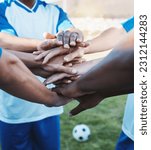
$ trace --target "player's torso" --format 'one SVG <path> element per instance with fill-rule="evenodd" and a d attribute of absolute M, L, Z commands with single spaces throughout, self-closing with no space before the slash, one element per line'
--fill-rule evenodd
<path fill-rule="evenodd" d="M 44 32 L 49 32 L 53 34 L 55 34 L 59 16 L 59 12 L 57 8 L 54 5 L 48 4 L 45 6 L 41 4 L 33 7 L 37 7 L 36 11 L 31 11 L 35 8 L 32 9 L 27 8 L 23 5 L 24 7 L 16 5 L 17 4 L 13 3 L 12 2 L 11 7 L 7 7 L 5 14 L 10 25 L 15 29 L 18 36 L 21 37 L 36 38 L 40 39 L 44 38 L 42 36 Z M 29 11 L 27 10 L 29 9 Z"/>

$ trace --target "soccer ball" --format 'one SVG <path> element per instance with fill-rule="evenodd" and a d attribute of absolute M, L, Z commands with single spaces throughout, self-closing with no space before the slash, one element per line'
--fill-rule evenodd
<path fill-rule="evenodd" d="M 73 129 L 72 134 L 75 140 L 80 141 L 78 142 L 83 142 L 88 140 L 91 133 L 91 132 L 88 126 L 84 124 L 78 124 L 80 125 L 76 125 Z"/>

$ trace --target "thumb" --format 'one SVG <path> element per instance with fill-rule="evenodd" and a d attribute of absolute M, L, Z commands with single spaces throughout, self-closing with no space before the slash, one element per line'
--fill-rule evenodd
<path fill-rule="evenodd" d="M 84 55 L 84 50 L 82 49 L 78 49 L 80 50 L 77 50 L 65 56 L 64 59 L 65 62 L 69 62 L 73 60 L 77 57 L 77 58 L 81 57 L 80 58 Z"/>
<path fill-rule="evenodd" d="M 81 102 L 80 104 L 69 112 L 70 116 L 74 116 L 85 110 L 86 109 L 82 106 Z"/>
<path fill-rule="evenodd" d="M 87 42 L 83 42 L 78 44 L 79 47 L 83 47 L 84 48 L 89 46 L 89 43 Z"/>
<path fill-rule="evenodd" d="M 70 67 L 61 66 L 58 66 L 56 69 L 57 73 L 58 72 L 66 73 L 71 75 L 75 75 L 79 72 L 75 69 Z"/>
<path fill-rule="evenodd" d="M 56 36 L 47 32 L 44 32 L 43 35 L 44 39 L 55 39 L 56 37 Z"/>

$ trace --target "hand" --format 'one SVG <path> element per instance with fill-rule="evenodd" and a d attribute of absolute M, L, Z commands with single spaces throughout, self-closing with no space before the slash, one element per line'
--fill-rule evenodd
<path fill-rule="evenodd" d="M 36 76 L 40 76 L 44 78 L 47 78 L 53 74 L 49 72 L 44 70 L 45 69 L 39 68 L 32 68 L 31 70 L 33 74 L 38 75 Z"/>
<path fill-rule="evenodd" d="M 34 51 L 33 54 L 37 55 L 43 52 L 44 51 L 57 47 L 62 46 L 58 43 L 58 39 L 57 41 L 56 36 L 47 32 L 45 32 L 43 33 L 44 41 L 40 43 L 37 47 L 37 51 Z"/>
<path fill-rule="evenodd" d="M 57 93 L 50 91 L 51 93 L 50 98 L 50 102 L 49 100 L 47 104 L 44 104 L 48 107 L 59 107 L 64 105 L 72 101 L 71 97 L 70 99 L 61 95 L 58 95 Z"/>
<path fill-rule="evenodd" d="M 65 85 L 59 86 L 53 89 L 53 91 L 59 94 L 60 95 L 62 95 L 69 98 L 75 98 L 75 99 L 82 96 L 89 94 L 93 94 L 96 92 L 94 91 L 88 92 L 84 92 L 79 89 L 78 82 L 77 81 L 79 80 L 75 81 L 69 84 Z"/>
<path fill-rule="evenodd" d="M 42 69 L 44 69 L 46 71 L 51 73 L 52 74 L 57 72 L 70 74 L 71 75 L 76 75 L 77 73 L 76 69 L 72 68 L 68 66 L 64 66 L 64 59 L 63 61 L 64 56 L 58 56 L 56 57 L 55 57 L 48 62 L 47 64 L 43 65 L 42 64 Z"/>
<path fill-rule="evenodd" d="M 45 51 L 49 50 L 53 48 L 60 47 L 61 45 L 61 43 L 60 45 L 58 41 L 55 37 L 55 39 L 46 39 L 42 42 L 41 43 L 41 44 L 37 46 L 37 51 L 35 51 L 32 53 L 36 55 L 40 54 Z"/>
<path fill-rule="evenodd" d="M 82 62 L 83 63 L 73 65 L 72 68 L 75 68 L 73 69 L 77 70 L 77 75 L 72 75 L 64 73 L 58 73 L 54 74 L 46 79 L 44 83 L 46 85 L 51 84 L 49 83 L 60 84 L 67 84 L 72 82 L 73 81 L 77 80 L 79 77 L 87 72 L 99 62 L 101 61 L 101 59 L 97 59 L 92 61 Z"/>
<path fill-rule="evenodd" d="M 61 55 L 65 55 L 64 57 L 64 61 L 67 62 L 73 61 L 76 58 L 82 58 L 85 53 L 86 48 L 76 47 L 76 48 L 66 49 L 62 47 L 57 47 L 59 48 L 54 48 L 46 51 L 42 51 L 44 50 L 34 52 L 33 54 L 35 54 L 35 60 L 39 61 L 39 60 L 43 59 L 43 64 L 45 64 L 50 60 L 55 57 Z M 48 48 L 46 47 L 50 47 L 49 44 L 49 43 L 46 43 L 49 45 L 45 45 L 46 49 Z"/>
<path fill-rule="evenodd" d="M 80 30 L 75 28 L 70 28 L 72 29 L 69 29 L 65 31 L 60 31 L 57 35 L 57 39 L 60 45 L 61 44 L 62 44 L 64 48 L 70 49 L 69 48 L 71 47 L 80 46 L 84 40 L 84 38 L 83 34 Z"/>
<path fill-rule="evenodd" d="M 59 84 L 68 83 L 70 83 L 78 78 L 83 74 L 87 72 L 91 67 L 91 65 L 89 68 L 88 63 L 90 62 L 82 62 L 84 63 L 74 65 L 71 67 L 77 71 L 77 74 L 75 75 L 73 75 L 65 73 L 58 73 L 54 74 L 46 79 L 44 83 L 46 85 L 53 83 L 56 84 L 57 81 L 57 85 L 59 81 Z"/>
<path fill-rule="evenodd" d="M 78 44 L 75 45 L 73 49 L 73 45 L 71 49 L 70 46 L 67 50 L 66 48 L 59 49 L 55 50 L 57 49 L 52 50 L 52 48 L 55 48 L 61 46 L 65 47 L 67 46 L 63 46 L 64 41 L 63 40 L 63 39 L 69 42 L 68 40 L 70 39 L 72 42 L 70 43 L 74 43 L 72 39 L 72 33 L 75 37 L 75 34 L 80 36 L 79 37 L 77 40 L 78 42 L 80 38 L 81 36 L 82 38 L 81 32 L 79 30 L 75 29 L 72 29 L 65 32 L 62 32 L 58 33 L 57 38 L 53 35 L 48 33 L 44 33 L 44 36 L 45 40 L 37 47 L 38 51 L 33 52 L 33 54 L 38 55 L 35 59 L 37 60 L 41 60 L 43 57 L 44 59 L 43 63 L 47 63 L 50 59 L 56 56 L 64 54 L 69 54 L 63 59 L 67 62 L 68 62 L 72 61 L 74 58 L 78 57 L 82 57 L 84 54 L 85 53 L 85 49 L 79 48 L 77 47 L 81 47 L 85 48 L 88 47 L 89 43 L 87 42 L 82 42 Z M 71 39 L 67 36 L 68 32 L 70 33 Z M 62 39 L 62 42 L 60 42 L 60 39 Z M 79 33 L 79 34 L 76 33 L 80 32 Z M 48 52 L 45 52 L 46 51 Z"/>
<path fill-rule="evenodd" d="M 83 43 L 84 39 L 83 33 L 78 29 L 74 28 L 71 28 L 65 31 L 61 31 L 55 35 L 45 32 L 43 35 L 44 39 L 53 39 L 56 41 L 53 43 L 56 43 L 56 48 L 59 44 L 59 46 L 63 46 L 65 48 L 69 49 L 71 47 L 80 46 L 84 47 L 82 46 L 85 46 L 85 43 Z M 44 49 L 45 49 L 49 46 L 45 47 L 47 44 L 44 44 Z M 52 47 L 51 45 L 51 41 L 50 43 L 50 45 L 48 41 L 48 44 L 51 48 Z"/>
<path fill-rule="evenodd" d="M 86 95 L 82 97 L 80 97 L 76 100 L 79 102 L 79 105 L 72 110 L 71 110 L 69 114 L 71 115 L 69 116 L 74 116 L 80 113 L 81 112 L 94 107 L 98 105 L 104 98 L 102 97 L 98 94 L 94 94 L 90 95 Z"/>

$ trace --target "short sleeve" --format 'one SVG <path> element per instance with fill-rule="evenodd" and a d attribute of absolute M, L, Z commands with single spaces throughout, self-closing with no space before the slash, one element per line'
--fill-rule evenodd
<path fill-rule="evenodd" d="M 2 55 L 2 49 L 0 47 L 0 59 Z"/>
<path fill-rule="evenodd" d="M 126 21 L 122 23 L 123 28 L 127 31 L 125 32 L 127 32 L 131 31 L 134 27 L 134 17 L 129 18 L 127 21 Z"/>
<path fill-rule="evenodd" d="M 16 31 L 15 30 L 9 23 L 6 16 L 5 16 L 7 5 L 5 2 L 1 2 L 3 3 L 0 3 L 0 32 L 7 33 L 13 35 L 17 35 Z"/>
<path fill-rule="evenodd" d="M 57 27 L 57 33 L 59 30 L 63 30 L 64 31 L 68 29 L 68 28 L 72 28 L 73 26 L 72 22 L 69 20 L 67 13 L 64 12 L 63 9 L 57 6 L 56 7 L 58 8 L 59 12 L 59 17 Z"/>

